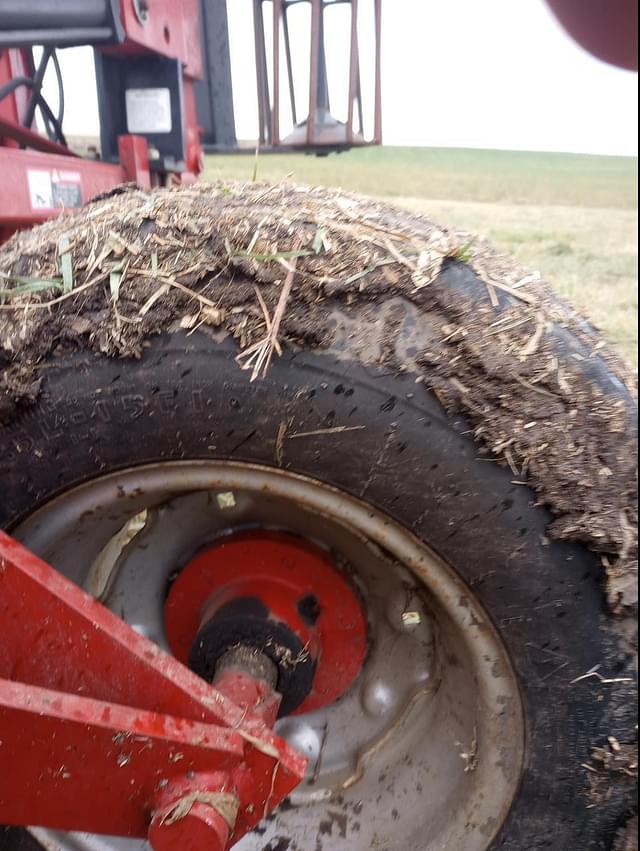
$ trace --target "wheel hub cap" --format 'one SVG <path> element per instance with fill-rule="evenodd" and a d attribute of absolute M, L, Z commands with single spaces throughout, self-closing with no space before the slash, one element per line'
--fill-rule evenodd
<path fill-rule="evenodd" d="M 277 690 L 284 696 L 280 715 L 310 712 L 332 703 L 347 691 L 359 673 L 366 653 L 367 639 L 366 621 L 357 596 L 346 576 L 335 567 L 328 553 L 294 536 L 272 532 L 251 532 L 232 536 L 201 552 L 185 566 L 171 586 L 165 607 L 165 630 L 173 655 L 205 679 L 213 681 L 219 660 L 230 650 L 240 645 L 251 647 L 270 658 L 278 669 Z"/>

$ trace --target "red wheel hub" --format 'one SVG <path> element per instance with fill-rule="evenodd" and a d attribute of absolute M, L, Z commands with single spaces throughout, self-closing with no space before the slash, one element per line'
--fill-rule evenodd
<path fill-rule="evenodd" d="M 182 663 L 187 663 L 195 640 L 201 628 L 216 612 L 234 601 L 249 598 L 259 600 L 269 612 L 269 620 L 288 627 L 297 637 L 316 665 L 312 689 L 295 714 L 309 712 L 335 701 L 347 691 L 359 673 L 366 654 L 367 642 L 366 619 L 355 591 L 343 572 L 339 571 L 328 554 L 319 548 L 291 535 L 269 532 L 253 532 L 235 535 L 199 553 L 181 572 L 172 586 L 165 607 L 166 632 L 172 652 Z"/>

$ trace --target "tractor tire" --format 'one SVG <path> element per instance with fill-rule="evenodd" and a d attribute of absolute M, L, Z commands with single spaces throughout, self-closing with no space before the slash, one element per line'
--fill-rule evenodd
<path fill-rule="evenodd" d="M 109 474 L 158 462 L 233 461 L 286 470 L 332 486 L 364 500 L 408 528 L 455 570 L 486 610 L 510 656 L 521 691 L 526 723 L 526 755 L 517 792 L 505 821 L 486 847 L 496 851 L 612 851 L 633 807 L 634 785 L 627 772 L 607 772 L 592 759 L 593 749 L 635 740 L 635 684 L 628 618 L 612 616 L 608 609 L 601 558 L 581 543 L 551 539 L 547 531 L 554 518 L 512 471 L 480 452 L 464 416 L 445 412 L 438 398 L 412 369 L 393 368 L 416 341 L 415 329 L 429 326 L 428 312 L 396 296 L 376 309 L 394 311 L 393 333 L 333 301 L 330 306 L 333 338 L 323 350 L 296 344 L 275 358 L 264 378 L 252 382 L 236 361 L 238 343 L 227 334 L 173 330 L 147 338 L 140 358 L 111 358 L 88 350 L 64 349 L 46 360 L 35 400 L 14 410 L 0 428 L 0 527 L 10 533 L 36 510 L 72 488 Z M 634 398 L 601 362 L 588 362 L 583 381 L 634 415 Z M 460 260 L 443 265 L 438 286 L 472 290 L 478 286 L 475 273 Z M 35 849 L 19 830 L 0 831 L 0 850 Z M 548 332 L 560 364 L 572 355 L 566 329 L 558 327 Z M 391 349 L 393 356 L 385 365 L 363 356 L 363 339 L 372 350 Z M 331 849 L 363 848 L 349 828 L 341 845 L 331 832 Z M 265 849 L 299 847 L 293 836 L 289 843 L 263 845 Z M 423 851 L 425 842 L 402 851 Z M 607 437 L 615 451 L 616 433 Z"/>

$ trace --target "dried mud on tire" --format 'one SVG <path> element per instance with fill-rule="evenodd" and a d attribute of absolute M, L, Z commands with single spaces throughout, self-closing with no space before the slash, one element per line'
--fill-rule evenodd
<path fill-rule="evenodd" d="M 476 237 L 446 229 L 426 219 L 335 190 L 279 185 L 219 183 L 145 193 L 131 189 L 96 201 L 74 216 L 64 216 L 14 237 L 0 249 L 1 292 L 0 317 L 0 419 L 9 420 L 18 406 L 37 396 L 39 365 L 45 356 L 68 347 L 90 348 L 114 356 L 137 355 L 147 336 L 177 327 L 227 329 L 245 350 L 266 340 L 289 271 L 296 266 L 277 333 L 286 344 L 308 348 L 327 346 L 332 341 L 332 304 L 384 327 L 389 342 L 372 352 L 366 339 L 361 340 L 361 360 L 382 362 L 395 370 L 417 370 L 448 410 L 466 415 L 482 448 L 511 467 L 514 479 L 529 483 L 556 517 L 549 534 L 561 539 L 580 541 L 601 554 L 608 578 L 610 607 L 617 612 L 637 605 L 636 385 L 634 375 L 594 328 L 557 296 L 537 274 L 529 274 Z M 414 344 L 400 354 L 392 344 L 400 323 L 418 324 Z"/>
<path fill-rule="evenodd" d="M 614 847 L 614 851 L 638 851 L 638 819 L 636 816 L 621 833 Z"/>

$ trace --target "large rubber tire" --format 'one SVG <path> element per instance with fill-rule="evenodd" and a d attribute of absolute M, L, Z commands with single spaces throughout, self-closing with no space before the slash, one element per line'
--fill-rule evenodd
<path fill-rule="evenodd" d="M 510 653 L 521 684 L 527 719 L 527 759 L 519 793 L 494 848 L 515 851 L 543 850 L 610 851 L 631 805 L 632 788 L 616 789 L 595 806 L 585 797 L 591 749 L 612 734 L 634 736 L 633 696 L 628 686 L 604 687 L 591 678 L 572 685 L 572 681 L 599 664 L 603 673 L 623 678 L 632 662 L 606 609 L 601 561 L 582 546 L 550 541 L 545 534 L 550 518 L 529 489 L 513 482 L 513 473 L 481 457 L 464 421 L 449 419 L 434 396 L 411 373 L 362 365 L 345 330 L 329 351 L 288 351 L 272 365 L 265 379 L 251 383 L 235 362 L 237 344 L 228 337 L 178 333 L 154 337 L 139 360 L 108 359 L 89 352 L 73 352 L 53 358 L 44 372 L 39 400 L 0 430 L 1 527 L 9 530 L 40 505 L 75 484 L 118 469 L 165 459 L 232 459 L 288 468 L 363 497 L 401 521 L 431 546 L 466 580 L 493 618 Z M 281 423 L 293 421 L 297 431 L 312 431 L 338 425 L 365 425 L 363 429 L 286 441 L 282 455 L 276 442 Z M 417 308 L 397 298 L 395 308 L 411 319 Z M 460 269 L 453 263 L 443 271 L 460 287 Z M 600 379 L 604 392 L 620 394 L 603 371 Z M 0 835 L 0 849 L 15 849 L 14 840 Z M 398 321 L 396 345 L 401 347 L 404 322 Z M 378 332 L 371 325 L 362 331 L 372 336 Z"/>

